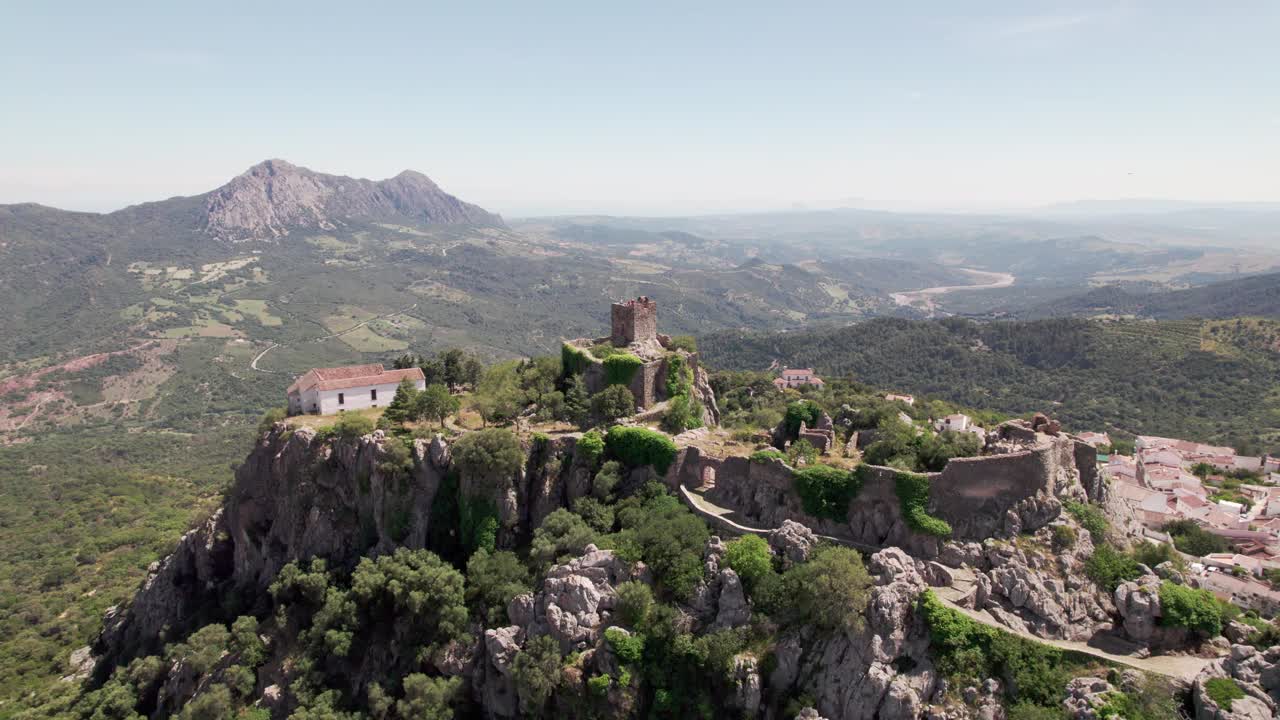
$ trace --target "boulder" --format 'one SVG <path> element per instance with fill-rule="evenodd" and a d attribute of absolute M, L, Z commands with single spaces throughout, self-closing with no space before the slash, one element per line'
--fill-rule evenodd
<path fill-rule="evenodd" d="M 791 520 L 784 520 L 780 526 L 769 533 L 768 542 L 771 548 L 782 558 L 784 568 L 807 561 L 811 553 L 818 543 L 818 539 L 811 529 L 806 526 Z"/>
<path fill-rule="evenodd" d="M 728 567 L 719 572 L 719 592 L 716 618 L 712 626 L 712 630 L 729 629 L 744 625 L 750 620 L 751 609 L 746 598 L 743 586 L 736 572 Z"/>

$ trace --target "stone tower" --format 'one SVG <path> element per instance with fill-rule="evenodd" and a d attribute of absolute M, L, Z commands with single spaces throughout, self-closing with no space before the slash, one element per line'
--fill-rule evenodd
<path fill-rule="evenodd" d="M 611 340 L 614 346 L 624 346 L 633 343 L 657 339 L 656 302 L 645 295 L 632 300 L 611 304 Z"/>

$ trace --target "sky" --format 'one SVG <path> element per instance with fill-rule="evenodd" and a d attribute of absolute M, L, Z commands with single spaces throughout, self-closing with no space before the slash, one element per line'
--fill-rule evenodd
<path fill-rule="evenodd" d="M 799 2 L 361 2 L 93 2 L 0 0 L 0 203 L 37 202 L 69 209 L 107 211 L 138 202 L 206 192 L 266 158 L 282 158 L 318 171 L 378 179 L 412 168 L 428 174 L 451 193 L 508 216 L 579 213 L 655 215 L 849 206 L 902 210 L 991 211 L 1086 199 L 1167 198 L 1216 201 L 1280 201 L 1280 3 L 1270 0 L 1228 2 Z"/>

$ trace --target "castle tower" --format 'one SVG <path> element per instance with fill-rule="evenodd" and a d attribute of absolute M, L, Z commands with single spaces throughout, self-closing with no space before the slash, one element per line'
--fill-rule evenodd
<path fill-rule="evenodd" d="M 614 346 L 624 346 L 633 343 L 657 339 L 656 302 L 645 295 L 635 299 L 611 304 L 611 340 Z"/>

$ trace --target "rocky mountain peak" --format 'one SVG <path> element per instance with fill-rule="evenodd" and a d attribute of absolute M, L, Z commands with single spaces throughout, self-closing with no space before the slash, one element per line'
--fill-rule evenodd
<path fill-rule="evenodd" d="M 238 241 L 282 238 L 297 228 L 331 230 L 354 221 L 384 219 L 423 224 L 450 224 L 503 225 L 501 218 L 445 192 L 423 173 L 407 170 L 390 179 L 379 181 L 324 174 L 278 159 L 269 159 L 255 165 L 223 186 L 205 195 L 205 232 L 221 240 Z"/>

